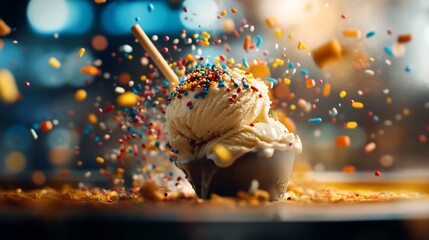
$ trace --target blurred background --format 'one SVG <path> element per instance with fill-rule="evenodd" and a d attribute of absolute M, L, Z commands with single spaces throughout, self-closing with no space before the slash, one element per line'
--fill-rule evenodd
<path fill-rule="evenodd" d="M 243 57 L 265 61 L 271 70 L 271 78 L 291 79 L 292 85 L 281 83 L 274 87 L 275 107 L 292 119 L 303 142 L 304 152 L 297 157 L 296 165 L 319 172 L 370 172 L 379 171 L 383 173 L 409 171 L 426 177 L 429 173 L 429 72 L 426 59 L 429 54 L 429 2 L 424 0 L 403 1 L 397 0 L 364 1 L 356 0 L 280 0 L 258 1 L 173 0 L 143 1 L 109 0 L 105 1 L 53 0 L 4 1 L 0 2 L 0 17 L 11 29 L 11 33 L 0 38 L 0 69 L 4 70 L 0 83 L 1 92 L 18 92 L 15 98 L 9 99 L 3 94 L 0 100 L 0 178 L 12 188 L 29 181 L 36 185 L 44 185 L 48 179 L 78 179 L 83 182 L 105 181 L 99 165 L 94 159 L 100 155 L 109 160 L 117 147 L 117 140 L 121 133 L 114 117 L 97 113 L 98 109 L 115 103 L 117 95 L 116 88 L 130 86 L 129 82 L 139 82 L 145 76 L 154 73 L 144 52 L 134 41 L 129 29 L 137 21 L 161 50 L 167 60 L 174 61 L 189 54 L 203 57 L 212 63 L 220 53 L 239 62 Z M 321 69 L 312 61 L 311 50 L 336 37 L 343 48 L 343 59 Z M 223 44 L 203 48 L 194 42 L 193 34 L 209 31 L 213 39 L 224 39 L 232 51 L 226 51 Z M 263 42 L 259 50 L 246 53 L 242 47 L 245 34 L 262 35 Z M 336 146 L 336 137 L 348 135 L 352 143 L 346 149 Z M 343 29 L 359 29 L 363 35 L 359 38 L 347 38 L 343 36 Z M 405 44 L 397 44 L 397 37 L 402 34 L 412 34 L 412 41 Z M 100 74 L 81 74 L 82 68 L 89 65 L 97 67 Z M 278 22 L 276 31 L 266 25 L 266 17 L 274 17 Z M 83 102 L 76 101 L 75 94 L 78 89 L 84 89 L 87 95 Z M 306 73 L 317 82 L 314 88 L 306 88 Z M 287 64 L 274 68 L 270 66 L 282 55 Z M 362 102 L 364 109 L 351 108 L 350 100 Z M 321 92 L 325 83 L 331 84 L 330 94 L 325 96 Z M 344 125 L 352 120 L 359 124 L 351 130 Z M 42 132 L 46 120 L 53 125 L 51 130 Z M 80 48 L 85 48 L 85 54 L 79 59 L 76 55 Z M 321 123 L 308 123 L 311 118 L 323 118 Z M 340 91 L 347 91 L 347 97 L 339 98 Z M 95 114 L 97 121 L 90 120 L 89 113 Z M 299 42 L 305 43 L 305 49 L 297 48 Z M 6 75 L 5 71 L 13 75 L 13 81 Z M 225 16 L 219 17 L 223 10 L 229 13 Z M 237 13 L 231 13 L 230 8 L 238 9 Z"/>

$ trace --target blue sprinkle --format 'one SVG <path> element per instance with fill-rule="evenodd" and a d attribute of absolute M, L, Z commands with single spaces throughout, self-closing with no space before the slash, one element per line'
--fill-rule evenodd
<path fill-rule="evenodd" d="M 201 95 L 198 93 L 196 93 L 194 96 L 195 100 L 196 99 Z"/>
<path fill-rule="evenodd" d="M 226 69 L 227 67 L 228 66 L 224 64 L 220 67 L 222 67 L 222 69 Z"/>
<path fill-rule="evenodd" d="M 244 66 L 247 70 L 249 67 L 249 65 L 245 57 L 243 57 L 242 60 Z"/>
<path fill-rule="evenodd" d="M 184 96 L 188 96 L 188 92 L 186 90 L 183 94 Z"/>
<path fill-rule="evenodd" d="M 391 57 L 394 57 L 394 54 L 392 48 L 388 46 L 385 46 L 384 48 L 384 52 Z"/>
<path fill-rule="evenodd" d="M 189 109 L 193 109 L 193 105 L 191 105 L 190 104 Z"/>
<path fill-rule="evenodd" d="M 169 173 L 170 178 L 171 177 L 175 175 L 174 174 L 171 170 Z"/>
<path fill-rule="evenodd" d="M 309 120 L 308 118 L 308 123 L 315 124 L 313 123 L 318 123 L 322 122 L 322 118 L 310 118 Z"/>
<path fill-rule="evenodd" d="M 168 81 L 164 79 L 162 81 L 163 88 L 164 86 L 165 88 L 169 86 L 169 81 Z"/>
<path fill-rule="evenodd" d="M 131 147 L 128 151 L 129 153 L 133 153 L 133 149 Z"/>
<path fill-rule="evenodd" d="M 156 147 L 160 147 L 161 143 L 158 141 L 156 141 L 155 144 Z"/>
<path fill-rule="evenodd" d="M 224 82 L 219 81 L 218 86 L 220 87 L 224 87 L 225 86 Z"/>
<path fill-rule="evenodd" d="M 408 74 L 409 73 L 411 72 L 411 68 L 408 64 L 405 68 L 405 70 Z"/>
<path fill-rule="evenodd" d="M 374 116 L 373 119 L 374 122 L 377 123 L 379 122 L 379 117 L 378 116 Z"/>
<path fill-rule="evenodd" d="M 234 84 L 234 87 L 238 87 L 239 85 L 236 81 Z"/>
<path fill-rule="evenodd" d="M 244 88 L 249 88 L 251 86 L 249 84 L 245 83 L 243 85 Z"/>
<path fill-rule="evenodd" d="M 148 11 L 151 12 L 154 10 L 154 6 L 151 2 L 149 5 L 148 3 Z"/>
<path fill-rule="evenodd" d="M 142 133 L 138 131 L 134 128 L 132 127 L 128 127 L 128 131 L 139 136 L 140 138 L 144 135 Z"/>
<path fill-rule="evenodd" d="M 137 22 L 141 21 L 140 20 L 140 17 L 136 17 L 135 20 Z"/>
<path fill-rule="evenodd" d="M 368 32 L 366 35 L 366 38 L 370 38 L 374 37 L 376 33 L 374 32 L 376 31 L 370 31 L 372 32 Z"/>
<path fill-rule="evenodd" d="M 257 39 L 256 46 L 257 48 L 261 48 L 260 47 L 263 41 L 262 37 L 260 35 L 256 35 L 256 41 Z"/>
<path fill-rule="evenodd" d="M 133 87 L 132 91 L 133 93 L 138 94 L 139 92 L 135 89 Z"/>
<path fill-rule="evenodd" d="M 100 141 L 101 140 L 99 136 L 97 136 L 94 138 L 94 142 L 96 142 L 96 143 Z"/>
<path fill-rule="evenodd" d="M 273 83 L 273 85 L 277 85 L 278 81 L 276 79 L 269 77 L 265 79 L 267 80 L 267 81 L 271 83 Z"/>
<path fill-rule="evenodd" d="M 293 62 L 289 62 L 288 65 L 290 69 L 296 68 L 295 67 L 295 66 Z"/>
<path fill-rule="evenodd" d="M 308 70 L 304 69 L 303 69 L 299 72 L 301 72 L 301 75 L 306 76 L 308 76 L 309 72 Z"/>

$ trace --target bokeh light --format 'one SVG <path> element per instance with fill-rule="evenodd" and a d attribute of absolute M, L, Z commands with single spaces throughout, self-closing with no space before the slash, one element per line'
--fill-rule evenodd
<path fill-rule="evenodd" d="M 213 30 L 219 29 L 219 25 L 215 24 L 217 19 L 217 15 L 219 10 L 217 3 L 213 0 L 202 1 L 196 0 L 187 0 L 182 4 L 185 6 L 191 6 L 188 12 L 181 12 L 180 16 L 182 24 L 187 28 L 194 30 L 201 29 L 205 29 L 209 28 Z"/>
<path fill-rule="evenodd" d="M 24 150 L 28 148 L 31 142 L 31 141 L 30 137 L 29 139 L 30 133 L 27 127 L 23 125 L 22 125 L 17 124 L 10 127 L 5 131 L 4 136 L 4 141 L 6 146 L 11 149 L 16 150 Z"/>
<path fill-rule="evenodd" d="M 146 32 L 150 34 L 162 32 L 174 32 L 180 30 L 182 26 L 180 23 L 178 11 L 170 8 L 166 2 L 151 2 L 114 2 L 110 4 L 103 10 L 102 17 L 102 24 L 104 28 L 108 33 L 118 35 L 128 35 L 131 27 L 136 23 L 136 18 L 140 19 L 138 22 Z M 153 3 L 154 8 L 150 13 L 148 10 L 148 4 Z M 177 16 L 177 22 L 175 19 Z"/>
<path fill-rule="evenodd" d="M 65 33 L 79 34 L 88 30 L 92 25 L 94 16 L 92 7 L 88 1 L 76 1 L 54 0 L 31 0 L 28 5 L 27 12 L 27 17 L 32 28 L 37 32 L 42 34 Z"/>
<path fill-rule="evenodd" d="M 53 33 L 61 31 L 66 26 L 69 19 L 70 11 L 68 4 L 65 0 L 31 0 L 28 5 L 27 12 L 27 16 L 30 24 L 36 32 L 45 33 Z"/>
<path fill-rule="evenodd" d="M 25 169 L 27 161 L 25 156 L 24 154 L 20 152 L 15 151 L 10 153 L 5 157 L 5 168 L 8 173 L 10 173 L 14 174 L 22 172 Z"/>

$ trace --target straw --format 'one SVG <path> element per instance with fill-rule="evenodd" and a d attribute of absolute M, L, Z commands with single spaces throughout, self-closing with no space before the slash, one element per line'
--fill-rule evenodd
<path fill-rule="evenodd" d="M 131 29 L 131 31 L 135 37 L 148 54 L 165 77 L 170 83 L 172 87 L 177 86 L 179 81 L 177 76 L 174 72 L 170 67 L 159 51 L 158 51 L 154 45 L 143 30 L 139 24 L 135 24 Z"/>

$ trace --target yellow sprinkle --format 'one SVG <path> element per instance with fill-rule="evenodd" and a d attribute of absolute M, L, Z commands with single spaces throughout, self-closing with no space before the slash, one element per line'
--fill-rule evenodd
<path fill-rule="evenodd" d="M 346 91 L 342 90 L 344 91 L 341 91 L 339 95 L 341 97 L 339 98 L 343 98 L 347 95 Z"/>
<path fill-rule="evenodd" d="M 54 68 L 60 68 L 61 66 L 61 62 L 60 64 L 59 60 L 54 57 L 50 57 L 48 61 L 50 65 Z"/>
<path fill-rule="evenodd" d="M 10 71 L 6 69 L 0 69 L 0 101 L 7 104 L 11 104 L 19 100 L 20 94 L 14 77 Z M 2 114 L 7 114 L 3 112 L 2 112 Z"/>
<path fill-rule="evenodd" d="M 85 48 L 80 48 L 80 51 L 79 49 L 77 56 L 78 54 L 79 59 L 80 58 L 84 55 L 85 51 Z"/>
<path fill-rule="evenodd" d="M 343 35 L 344 37 L 355 38 L 360 38 L 361 36 L 361 31 L 356 29 L 346 29 L 343 31 Z"/>
<path fill-rule="evenodd" d="M 147 76 L 145 75 L 141 75 L 140 78 L 141 81 L 145 81 L 147 78 Z"/>
<path fill-rule="evenodd" d="M 231 157 L 230 151 L 223 145 L 221 144 L 216 144 L 213 150 L 216 155 L 220 160 L 224 161 L 228 161 Z"/>
<path fill-rule="evenodd" d="M 296 105 L 295 104 L 291 104 L 290 107 L 291 110 L 295 110 L 296 109 Z"/>
<path fill-rule="evenodd" d="M 273 69 L 277 68 L 278 66 L 279 65 L 275 62 L 273 63 L 272 64 Z"/>
<path fill-rule="evenodd" d="M 83 89 L 80 89 L 76 91 L 75 94 L 75 100 L 77 101 L 81 101 L 85 100 L 87 96 L 87 92 Z"/>
<path fill-rule="evenodd" d="M 233 58 L 229 58 L 228 61 L 229 64 L 234 64 L 235 63 L 235 59 Z"/>
<path fill-rule="evenodd" d="M 139 99 L 139 98 L 135 93 L 131 92 L 126 92 L 118 96 L 117 101 L 118 104 L 123 107 L 132 107 L 136 105 L 138 103 Z"/>
<path fill-rule="evenodd" d="M 289 78 L 284 78 L 283 81 L 286 85 L 290 85 L 291 81 Z"/>
<path fill-rule="evenodd" d="M 298 44 L 298 46 L 297 46 L 299 50 L 306 50 L 307 48 L 307 47 L 304 43 L 303 41 L 299 41 Z"/>
<path fill-rule="evenodd" d="M 370 57 L 369 60 L 370 62 L 374 62 L 376 60 L 372 57 Z"/>
<path fill-rule="evenodd" d="M 360 109 L 364 107 L 363 103 L 359 102 L 353 102 L 352 105 L 353 109 L 354 108 Z"/>
<path fill-rule="evenodd" d="M 219 14 L 222 16 L 226 16 L 227 15 L 227 11 L 225 10 L 224 10 Z"/>
<path fill-rule="evenodd" d="M 96 157 L 96 162 L 100 164 L 103 164 L 105 160 L 103 159 L 105 158 L 100 157 Z"/>
<path fill-rule="evenodd" d="M 231 8 L 231 12 L 235 14 L 236 13 L 239 11 L 235 8 Z"/>
<path fill-rule="evenodd" d="M 275 59 L 275 63 L 276 63 L 280 66 L 282 66 L 284 64 L 284 60 L 277 58 Z"/>
<path fill-rule="evenodd" d="M 274 30 L 274 31 L 276 38 L 277 38 L 281 39 L 283 36 L 283 31 L 281 29 L 277 28 Z"/>
<path fill-rule="evenodd" d="M 273 16 L 269 16 L 271 17 L 267 17 L 265 20 L 265 24 L 270 28 L 273 28 L 277 26 L 278 22 L 276 18 Z"/>
<path fill-rule="evenodd" d="M 288 38 L 291 39 L 293 38 L 293 34 L 288 34 Z"/>
<path fill-rule="evenodd" d="M 389 104 L 393 103 L 392 102 L 392 98 L 391 97 L 387 97 L 386 99 L 386 103 Z"/>
<path fill-rule="evenodd" d="M 128 55 L 127 59 L 128 57 L 128 60 L 132 60 L 133 59 L 133 55 L 129 54 L 131 55 Z"/>
<path fill-rule="evenodd" d="M 351 129 L 353 129 L 357 127 L 358 126 L 357 122 L 353 121 L 350 121 L 346 123 L 346 128 Z"/>
<path fill-rule="evenodd" d="M 77 166 L 80 166 L 78 167 L 83 166 L 83 162 L 79 160 L 78 162 L 77 160 Z"/>
<path fill-rule="evenodd" d="M 206 32 L 202 32 L 202 37 L 205 39 L 210 39 L 211 36 L 209 36 L 211 35 Z"/>
<path fill-rule="evenodd" d="M 214 61 L 217 65 L 220 61 L 220 59 L 217 55 L 214 59 Z"/>
<path fill-rule="evenodd" d="M 88 121 L 92 124 L 96 124 L 98 122 L 98 118 L 97 117 L 94 113 L 90 113 L 89 115 L 88 113 Z"/>
<path fill-rule="evenodd" d="M 149 135 L 148 138 L 149 141 L 151 142 L 156 140 L 156 136 L 152 135 Z"/>

